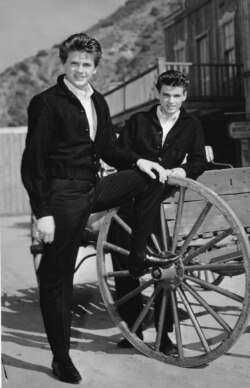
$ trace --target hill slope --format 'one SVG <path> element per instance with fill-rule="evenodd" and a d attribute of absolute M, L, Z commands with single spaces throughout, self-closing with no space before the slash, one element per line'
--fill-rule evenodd
<path fill-rule="evenodd" d="M 180 0 L 128 0 L 125 5 L 108 17 L 100 21 L 86 32 L 100 41 L 103 49 L 103 58 L 93 84 L 99 91 L 104 92 L 113 87 L 119 82 L 132 77 L 142 72 L 149 67 L 156 63 L 157 57 L 164 55 L 164 40 L 162 27 L 160 22 L 161 18 L 174 11 L 179 4 Z M 0 126 L 15 126 L 26 125 L 27 106 L 32 96 L 54 84 L 58 75 L 62 70 L 58 57 L 58 43 L 50 49 L 39 51 L 35 56 L 28 58 L 12 67 L 5 70 L 0 76 L 1 93 L 0 98 Z"/>

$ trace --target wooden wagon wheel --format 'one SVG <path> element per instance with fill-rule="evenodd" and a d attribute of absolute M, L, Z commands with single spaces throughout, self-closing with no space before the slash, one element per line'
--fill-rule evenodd
<path fill-rule="evenodd" d="M 250 261 L 250 249 L 248 240 L 244 230 L 239 220 L 228 205 L 216 194 L 201 184 L 186 178 L 179 178 L 171 177 L 168 183 L 179 187 L 179 197 L 176 204 L 176 212 L 168 223 L 171 239 L 171 247 L 167 247 L 166 218 L 169 208 L 164 208 L 161 218 L 163 242 L 164 246 L 159 248 L 160 244 L 154 235 L 155 251 L 170 249 L 172 253 L 180 256 L 179 260 L 168 269 L 164 269 L 157 267 L 152 268 L 151 272 L 140 278 L 140 286 L 131 293 L 116 301 L 114 289 L 114 278 L 120 276 L 129 276 L 128 271 L 113 271 L 110 258 L 110 251 L 119 252 L 127 256 L 129 252 L 108 242 L 109 229 L 112 222 L 117 222 L 130 234 L 130 229 L 120 218 L 115 210 L 110 212 L 106 217 L 100 230 L 97 247 L 97 270 L 101 292 L 109 314 L 126 338 L 141 352 L 147 356 L 167 363 L 185 367 L 193 367 L 203 365 L 223 355 L 235 343 L 246 324 L 249 311 L 250 299 L 250 283 L 249 279 Z M 178 345 L 178 356 L 168 356 L 160 352 L 160 342 L 163 329 L 163 319 L 168 298 L 171 298 L 175 329 L 172 339 Z M 144 295 L 145 305 L 133 326 L 130 330 L 119 314 L 118 307 L 140 292 Z M 189 254 L 192 242 L 201 231 L 209 229 L 209 225 L 216 219 L 221 231 Z M 163 290 L 159 323 L 156 331 L 154 327 L 147 317 L 152 309 L 156 295 Z M 192 271 L 208 271 L 215 272 L 225 277 L 221 285 L 217 286 L 208 281 L 192 275 Z M 191 193 L 196 195 L 197 201 L 191 213 L 195 217 L 187 233 L 186 226 L 185 218 L 190 209 L 190 202 L 186 201 Z M 144 327 L 144 341 L 140 340 L 135 333 L 140 325 Z M 185 233 L 185 239 L 179 238 Z M 202 288 L 195 287 L 198 283 Z"/>

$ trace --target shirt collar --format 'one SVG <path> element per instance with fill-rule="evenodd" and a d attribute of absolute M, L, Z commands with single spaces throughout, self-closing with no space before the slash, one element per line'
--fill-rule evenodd
<path fill-rule="evenodd" d="M 79 98 L 84 98 L 86 99 L 91 97 L 94 92 L 94 91 L 90 84 L 89 83 L 87 84 L 85 89 L 83 90 L 81 90 L 77 88 L 69 81 L 68 82 L 67 77 L 66 79 L 65 75 L 63 80 L 68 89 L 75 95 Z"/>
<path fill-rule="evenodd" d="M 158 118 L 164 121 L 170 121 L 174 122 L 177 121 L 178 118 L 180 114 L 180 110 L 178 110 L 175 114 L 175 115 L 170 118 L 169 118 L 162 112 L 161 107 L 159 104 L 157 107 L 157 112 Z"/>

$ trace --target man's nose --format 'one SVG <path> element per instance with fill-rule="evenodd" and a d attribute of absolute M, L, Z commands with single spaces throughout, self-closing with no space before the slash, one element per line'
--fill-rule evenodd
<path fill-rule="evenodd" d="M 84 73 L 85 69 L 82 65 L 78 65 L 77 70 L 79 73 Z"/>

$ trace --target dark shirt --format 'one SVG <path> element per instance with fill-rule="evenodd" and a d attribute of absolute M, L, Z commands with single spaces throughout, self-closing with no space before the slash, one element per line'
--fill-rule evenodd
<path fill-rule="evenodd" d="M 23 156 L 21 169 L 22 179 L 29 195 L 32 209 L 38 219 L 43 216 L 51 215 L 50 203 L 49 178 L 82 179 L 95 183 L 98 178 L 98 173 L 100 166 L 100 158 L 110 165 L 118 169 L 124 169 L 131 168 L 138 158 L 120 149 L 111 120 L 108 106 L 103 96 L 95 90 L 92 97 L 97 116 L 97 130 L 94 143 L 89 137 L 89 125 L 84 108 L 74 94 L 68 89 L 63 81 L 64 75 L 59 77 L 56 85 L 37 95 L 31 101 L 28 108 L 28 131 L 26 141 L 26 146 Z"/>
<path fill-rule="evenodd" d="M 146 112 L 139 112 L 133 115 L 128 121 L 122 130 L 119 138 L 119 142 L 122 148 L 135 158 L 142 158 L 157 162 L 167 169 L 171 169 L 177 167 L 182 167 L 186 172 L 187 177 L 195 179 L 202 174 L 206 167 L 205 146 L 203 131 L 199 120 L 195 117 L 189 114 L 182 108 L 181 109 L 179 117 L 167 135 L 167 136 L 162 146 L 162 128 L 157 115 L 157 104 Z M 187 160 L 183 165 L 182 162 L 187 154 Z"/>

